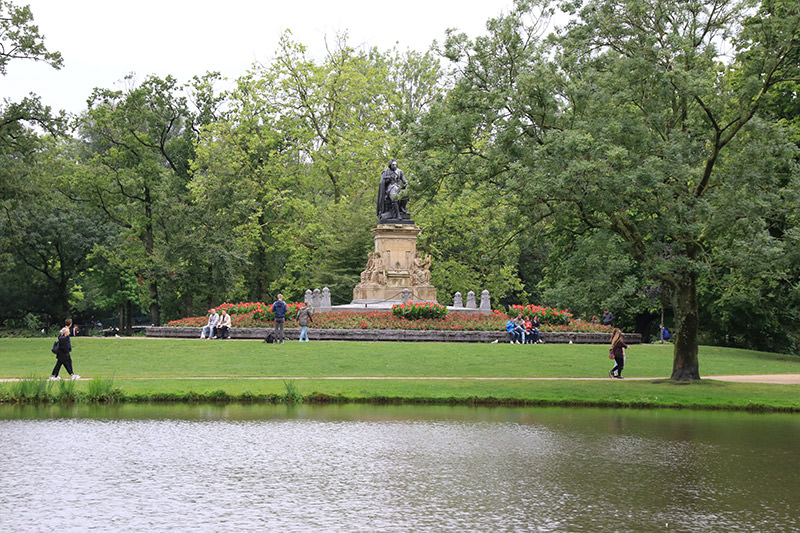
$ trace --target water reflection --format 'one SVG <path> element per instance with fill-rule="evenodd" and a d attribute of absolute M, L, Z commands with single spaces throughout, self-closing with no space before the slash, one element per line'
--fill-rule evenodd
<path fill-rule="evenodd" d="M 800 417 L 793 415 L 762 415 L 681 411 L 373 406 L 201 406 L 125 405 L 0 409 L 0 492 L 0 529 L 12 531 L 101 530 L 462 531 L 757 531 L 787 531 L 799 529 L 795 444 L 800 435 Z"/>

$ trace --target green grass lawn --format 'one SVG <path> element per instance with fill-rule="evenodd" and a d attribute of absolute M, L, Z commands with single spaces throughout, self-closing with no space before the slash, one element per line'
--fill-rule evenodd
<path fill-rule="evenodd" d="M 447 343 L 288 342 L 282 346 L 255 341 L 205 341 L 194 339 L 100 338 L 73 338 L 73 369 L 83 377 L 108 379 L 127 396 L 180 395 L 205 395 L 219 390 L 232 397 L 286 394 L 288 383 L 304 396 L 323 395 L 362 400 L 453 402 L 514 402 L 554 404 L 740 408 L 764 408 L 800 410 L 800 385 L 733 384 L 706 380 L 690 384 L 677 384 L 662 380 L 672 372 L 672 347 L 668 345 L 634 345 L 629 349 L 625 374 L 627 378 L 644 377 L 655 379 L 644 381 L 627 380 L 577 381 L 570 380 L 534 381 L 519 378 L 569 378 L 606 377 L 611 364 L 606 345 L 526 345 Z M 702 346 L 699 351 L 701 375 L 783 373 L 800 373 L 800 358 L 770 353 Z M 46 378 L 56 361 L 50 352 L 51 338 L 0 339 L 0 378 Z M 502 379 L 425 379 L 421 378 L 506 378 Z M 11 383 L 0 384 L 0 392 L 8 391 Z M 77 391 L 88 384 L 82 381 L 77 386 Z"/>

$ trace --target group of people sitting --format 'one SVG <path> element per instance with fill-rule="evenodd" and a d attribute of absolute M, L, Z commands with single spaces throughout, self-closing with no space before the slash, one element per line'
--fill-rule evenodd
<path fill-rule="evenodd" d="M 217 309 L 212 309 L 209 315 L 207 324 L 201 329 L 201 339 L 223 339 L 230 338 L 231 318 L 225 309 L 221 309 L 221 315 L 217 313 Z"/>
<path fill-rule="evenodd" d="M 526 319 L 521 313 L 514 319 L 509 319 L 506 325 L 506 330 L 511 344 L 527 344 L 544 343 L 541 337 L 539 329 L 541 325 L 535 316 Z"/>

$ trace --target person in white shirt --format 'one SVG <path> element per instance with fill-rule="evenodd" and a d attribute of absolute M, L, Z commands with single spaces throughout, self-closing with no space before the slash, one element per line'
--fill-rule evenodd
<path fill-rule="evenodd" d="M 229 330 L 231 327 L 231 317 L 224 308 L 219 320 L 219 326 L 216 328 L 217 332 L 215 338 L 225 339 L 230 337 Z"/>

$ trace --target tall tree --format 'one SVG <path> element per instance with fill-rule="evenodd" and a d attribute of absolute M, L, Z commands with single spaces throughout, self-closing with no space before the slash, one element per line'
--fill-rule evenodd
<path fill-rule="evenodd" d="M 647 281 L 664 286 L 671 298 L 676 324 L 672 379 L 699 379 L 698 344 L 699 318 L 698 279 L 706 273 L 708 261 L 725 259 L 719 251 L 735 220 L 740 244 L 777 239 L 769 233 L 770 221 L 764 211 L 750 207 L 761 204 L 780 209 L 771 192 L 772 187 L 795 187 L 791 169 L 785 168 L 783 154 L 766 153 L 762 173 L 753 181 L 737 155 L 750 147 L 749 127 L 764 97 L 775 84 L 797 76 L 797 65 L 788 61 L 797 48 L 800 15 L 790 2 L 603 0 L 562 3 L 575 18 L 556 40 L 541 39 L 541 28 L 551 10 L 548 2 L 518 0 L 514 12 L 487 23 L 489 35 L 471 42 L 464 35 L 451 35 L 444 52 L 460 66 L 460 75 L 447 103 L 433 114 L 423 142 L 440 153 L 443 146 L 452 146 L 446 168 L 458 168 L 470 179 L 494 184 L 500 194 L 515 194 L 525 218 L 547 217 L 553 226 L 577 234 L 600 230 L 614 232 Z"/>
<path fill-rule="evenodd" d="M 180 210 L 188 201 L 189 169 L 196 141 L 196 133 L 192 126 L 193 117 L 182 89 L 172 77 L 165 78 L 149 77 L 137 86 L 129 76 L 130 87 L 123 90 L 96 89 L 89 100 L 89 108 L 81 122 L 81 131 L 88 153 L 82 172 L 75 175 L 74 189 L 80 198 L 90 201 L 124 232 L 124 239 L 112 245 L 120 268 L 133 274 L 148 291 L 141 299 L 150 309 L 152 323 L 161 324 L 159 287 L 174 271 L 166 257 L 169 252 L 169 242 L 172 237 L 186 232 Z"/>
<path fill-rule="evenodd" d="M 19 187 L 17 179 L 24 175 L 25 158 L 39 148 L 39 137 L 33 128 L 37 127 L 50 133 L 59 133 L 64 130 L 65 122 L 64 113 L 55 114 L 50 107 L 43 104 L 38 96 L 31 94 L 19 102 L 12 102 L 6 99 L 0 104 L 0 194 L 0 198 L 7 199 L 12 198 Z M 61 68 L 63 61 L 59 52 L 51 52 L 46 48 L 43 38 L 33 20 L 33 16 L 29 6 L 20 7 L 6 0 L 0 0 L 0 75 L 6 76 L 11 61 L 22 60 L 44 61 L 57 69 Z"/>
<path fill-rule="evenodd" d="M 309 57 L 304 46 L 292 40 L 288 32 L 281 40 L 276 59 L 268 65 L 256 65 L 230 93 L 228 106 L 217 123 L 209 125 L 198 152 L 192 186 L 195 200 L 215 223 L 224 226 L 229 234 L 237 236 L 234 247 L 239 262 L 232 291 L 237 297 L 268 300 L 280 291 L 299 299 L 306 288 L 329 286 L 334 302 L 349 301 L 370 246 L 368 227 L 375 222 L 375 183 L 389 157 L 402 154 L 405 132 L 431 98 L 438 79 L 430 54 L 383 54 L 374 49 L 358 50 L 348 46 L 346 36 L 338 37 L 320 62 Z"/>
<path fill-rule="evenodd" d="M 59 135 L 66 129 L 65 113 L 55 113 L 32 93 L 17 103 L 5 98 L 0 105 L 0 253 L 4 254 L 0 268 L 3 290 L 4 315 L 10 313 L 17 315 L 31 311 L 48 316 L 52 320 L 67 315 L 72 268 L 81 262 L 80 247 L 72 246 L 76 234 L 67 235 L 60 226 L 69 215 L 52 195 L 43 178 L 44 167 L 42 153 L 53 144 L 53 139 L 40 133 Z M 0 75 L 7 75 L 10 63 L 19 60 L 43 61 L 57 69 L 63 65 L 60 53 L 48 51 L 28 6 L 18 6 L 6 0 L 0 0 Z"/>

